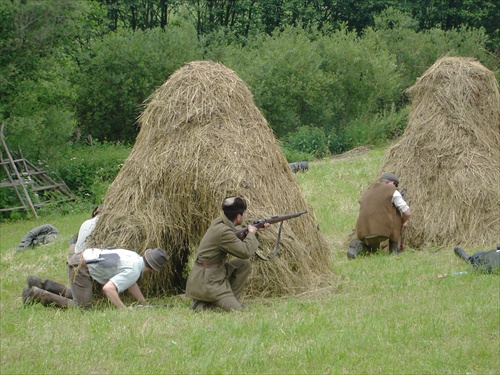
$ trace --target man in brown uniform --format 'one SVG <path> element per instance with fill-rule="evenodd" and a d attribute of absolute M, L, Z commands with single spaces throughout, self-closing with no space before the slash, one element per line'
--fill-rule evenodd
<path fill-rule="evenodd" d="M 398 190 L 399 180 L 393 173 L 384 173 L 377 182 L 373 184 L 364 192 L 359 200 L 360 206 L 360 210 L 356 225 L 356 231 L 357 239 L 351 241 L 347 255 L 349 259 L 354 259 L 362 252 L 376 252 L 380 247 L 381 242 L 389 240 L 389 249 L 391 253 L 399 253 L 399 242 L 402 228 L 406 226 L 411 214 L 410 209 Z"/>
<path fill-rule="evenodd" d="M 222 206 L 223 214 L 213 221 L 202 239 L 197 251 L 194 264 L 187 281 L 186 296 L 194 299 L 191 308 L 198 311 L 219 307 L 227 311 L 236 310 L 241 310 L 242 306 L 239 301 L 245 284 L 250 274 L 251 265 L 248 259 L 253 255 L 259 246 L 259 242 L 256 236 L 257 228 L 252 225 L 248 225 L 248 234 L 242 241 L 235 235 L 236 225 L 241 225 L 243 221 L 243 215 L 247 207 L 245 200 L 239 197 L 229 197 L 224 199 Z M 239 258 L 226 262 L 228 256 Z"/>

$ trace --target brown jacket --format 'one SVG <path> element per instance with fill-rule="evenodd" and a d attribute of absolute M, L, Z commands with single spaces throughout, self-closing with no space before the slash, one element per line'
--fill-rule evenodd
<path fill-rule="evenodd" d="M 362 240 L 368 236 L 384 236 L 395 242 L 399 240 L 401 234 L 402 220 L 400 212 L 392 203 L 392 197 L 396 188 L 394 185 L 377 182 L 372 185 L 364 192 L 359 200 L 360 206 L 360 210 L 356 225 L 357 239 Z"/>
<path fill-rule="evenodd" d="M 209 302 L 216 301 L 233 293 L 229 282 L 229 278 L 234 270 L 233 266 L 228 263 L 224 263 L 229 255 L 243 259 L 249 259 L 255 252 L 259 245 L 256 235 L 250 232 L 243 241 L 237 238 L 235 234 L 236 228 L 232 222 L 224 215 L 213 221 L 201 241 L 196 253 L 195 262 L 188 278 L 186 288 L 186 296 L 191 298 Z M 206 266 L 200 266 L 197 262 L 205 263 Z"/>

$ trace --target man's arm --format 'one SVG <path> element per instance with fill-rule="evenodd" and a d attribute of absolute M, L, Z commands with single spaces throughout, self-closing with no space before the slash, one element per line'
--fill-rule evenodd
<path fill-rule="evenodd" d="M 393 195 L 392 202 L 396 208 L 400 211 L 402 218 L 402 227 L 406 227 L 409 219 L 411 215 L 410 207 L 409 206 L 402 196 L 400 192 L 396 190 Z"/>
<path fill-rule="evenodd" d="M 140 304 L 145 305 L 147 304 L 146 300 L 141 291 L 137 283 L 136 283 L 129 287 L 128 290 L 133 297 L 138 300 Z"/>
<path fill-rule="evenodd" d="M 107 298 L 117 307 L 121 309 L 125 309 L 127 308 L 121 300 L 118 293 L 117 289 L 115 285 L 112 281 L 108 281 L 103 287 L 103 291 Z"/>
<path fill-rule="evenodd" d="M 409 218 L 410 218 L 411 212 L 409 208 L 404 212 L 402 214 L 402 226 L 405 227 L 407 226 Z"/>

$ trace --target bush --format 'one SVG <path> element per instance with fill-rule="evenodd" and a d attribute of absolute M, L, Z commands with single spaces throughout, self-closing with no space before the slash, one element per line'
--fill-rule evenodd
<path fill-rule="evenodd" d="M 83 136 L 90 134 L 101 141 L 112 141 L 133 142 L 137 134 L 136 120 L 142 110 L 141 106 L 159 85 L 163 84 L 172 73 L 187 62 L 201 57 L 201 52 L 197 45 L 196 32 L 193 27 L 183 25 L 169 27 L 165 32 L 159 28 L 143 31 L 120 30 L 95 41 L 91 46 L 91 52 L 80 55 L 82 72 L 73 78 L 80 89 L 79 94 L 80 100 L 77 104 Z"/>
<path fill-rule="evenodd" d="M 312 155 L 307 153 L 288 149 L 282 145 L 281 149 L 287 161 L 287 162 L 291 163 L 299 161 L 311 161 L 315 159 Z"/>
<path fill-rule="evenodd" d="M 117 175 L 130 152 L 130 147 L 106 143 L 93 142 L 91 146 L 73 145 L 64 149 L 61 154 L 62 158 L 54 166 L 57 173 L 65 182 L 72 192 L 82 199 L 89 201 L 93 204 L 101 204 L 109 185 Z"/>
<path fill-rule="evenodd" d="M 348 150 L 359 146 L 368 144 L 375 145 L 384 144 L 386 140 L 395 139 L 402 135 L 407 124 L 409 112 L 409 105 L 399 111 L 396 110 L 395 105 L 390 109 L 380 114 L 367 118 L 352 121 L 346 129 L 343 135 L 341 143 Z"/>
<path fill-rule="evenodd" d="M 312 126 L 302 126 L 295 131 L 286 135 L 283 139 L 283 144 L 285 148 L 289 150 L 311 155 L 316 158 L 321 158 L 329 154 L 327 139 L 323 130 Z"/>

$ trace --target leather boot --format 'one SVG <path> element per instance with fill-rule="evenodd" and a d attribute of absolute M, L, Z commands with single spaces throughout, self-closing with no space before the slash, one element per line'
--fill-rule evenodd
<path fill-rule="evenodd" d="M 471 257 L 467 254 L 463 248 L 456 246 L 454 249 L 455 254 L 464 260 L 468 263 L 471 263 Z"/>
<path fill-rule="evenodd" d="M 362 245 L 360 241 L 356 239 L 354 239 L 350 241 L 349 245 L 349 249 L 347 253 L 348 260 L 349 259 L 354 259 L 358 256 L 362 249 Z"/>
<path fill-rule="evenodd" d="M 400 254 L 401 252 L 399 248 L 398 243 L 393 241 L 389 240 L 389 250 L 390 254 Z"/>
<path fill-rule="evenodd" d="M 23 304 L 29 304 L 33 302 L 31 298 L 30 297 L 32 290 L 33 287 L 27 286 L 26 285 L 23 289 L 22 294 L 22 300 Z"/>
<path fill-rule="evenodd" d="M 39 288 L 35 286 L 31 287 L 25 287 L 23 291 L 23 300 L 24 304 L 38 302 L 45 306 L 53 306 L 61 308 L 66 308 L 70 306 L 74 306 L 73 300 L 67 298 L 60 295 L 49 292 Z"/>
<path fill-rule="evenodd" d="M 34 286 L 52 293 L 60 295 L 64 297 L 72 299 L 72 294 L 71 289 L 65 285 L 56 282 L 49 279 L 43 279 L 38 276 L 34 275 L 29 275 L 27 278 L 27 283 L 30 287 Z"/>

